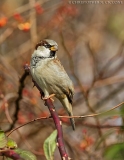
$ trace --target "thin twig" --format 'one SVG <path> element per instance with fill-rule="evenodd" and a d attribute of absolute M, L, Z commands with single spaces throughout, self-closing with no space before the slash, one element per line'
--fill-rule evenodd
<path fill-rule="evenodd" d="M 105 79 L 104 75 L 105 76 L 106 71 L 107 71 L 111 64 L 115 62 L 116 60 L 117 62 L 118 57 L 120 57 L 122 55 L 124 47 L 124 42 L 122 42 L 116 55 L 111 58 L 105 65 L 102 69 L 99 74 L 100 78 L 104 77 Z M 114 72 L 115 74 L 115 71 Z M 112 72 L 112 74 L 113 74 L 113 73 Z M 110 77 L 110 74 L 109 75 Z M 106 78 L 107 78 L 108 77 L 106 77 Z"/>
<path fill-rule="evenodd" d="M 5 106 L 5 111 L 6 117 L 10 124 L 14 123 L 13 122 L 8 109 L 8 103 L 6 101 Z"/>
<path fill-rule="evenodd" d="M 15 102 L 15 111 L 14 116 L 15 120 L 14 118 L 13 122 L 7 130 L 6 132 L 11 130 L 14 126 L 16 122 L 18 119 L 18 113 L 20 108 L 19 107 L 20 100 L 22 99 L 22 93 L 24 86 L 24 82 L 29 73 L 25 71 L 23 75 L 22 76 L 19 81 L 20 83 L 18 91 L 18 96 Z"/>
<path fill-rule="evenodd" d="M 9 132 L 10 133 L 6 136 L 8 137 L 11 133 L 20 128 L 26 125 L 39 120 L 44 119 L 49 119 L 51 117 L 39 117 L 41 118 L 37 118 L 32 120 L 31 121 L 24 124 L 15 128 Z"/>
<path fill-rule="evenodd" d="M 70 118 L 68 119 L 73 118 L 84 118 L 98 116 L 105 114 L 119 107 L 124 104 L 124 102 L 121 103 L 108 110 L 107 111 L 95 114 L 86 115 L 82 116 L 59 116 L 59 118 Z M 43 119 L 49 119 L 53 117 L 50 116 L 48 117 L 42 117 L 31 120 L 31 121 L 17 127 L 11 131 L 10 132 L 7 136 L 7 137 L 11 135 L 9 134 L 11 134 L 16 130 L 24 126 L 36 121 Z M 121 127 L 119 126 L 113 126 L 116 127 Z M 106 125 L 109 126 L 111 125 Z M 94 126 L 96 126 L 95 124 Z"/>
<path fill-rule="evenodd" d="M 36 15 L 36 11 L 34 7 L 36 2 L 34 1 L 36 0 L 29 0 L 30 12 L 30 19 L 31 27 L 30 31 L 31 41 L 31 46 L 35 46 L 33 45 L 36 44 L 37 38 L 37 28 Z M 33 51 L 33 48 L 32 49 Z"/>

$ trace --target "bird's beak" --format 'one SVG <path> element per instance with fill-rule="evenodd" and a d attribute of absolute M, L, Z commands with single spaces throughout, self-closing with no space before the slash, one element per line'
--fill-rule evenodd
<path fill-rule="evenodd" d="M 53 46 L 49 49 L 52 51 L 57 51 L 58 49 L 58 47 L 57 46 Z"/>

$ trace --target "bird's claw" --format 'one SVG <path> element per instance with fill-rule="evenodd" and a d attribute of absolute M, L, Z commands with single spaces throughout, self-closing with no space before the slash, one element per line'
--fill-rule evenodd
<path fill-rule="evenodd" d="M 54 103 L 54 99 L 52 97 L 56 96 L 54 95 L 56 94 L 52 94 L 47 97 L 42 97 L 42 101 L 43 99 L 44 101 L 48 99 L 51 99 Z"/>

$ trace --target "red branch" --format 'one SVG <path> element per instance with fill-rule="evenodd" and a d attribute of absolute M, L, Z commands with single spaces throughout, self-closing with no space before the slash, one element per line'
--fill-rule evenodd
<path fill-rule="evenodd" d="M 57 133 L 57 144 L 62 160 L 67 160 L 71 159 L 66 152 L 64 143 L 63 138 L 62 125 L 58 115 L 52 102 L 51 99 L 46 99 L 45 102 L 45 106 L 47 106 L 50 112 L 51 116 L 52 117 L 56 127 L 58 135 Z M 43 92 L 39 85 L 33 80 L 34 84 L 38 89 L 40 91 L 41 97 L 42 99 L 43 95 Z M 25 68 L 25 70 L 28 72 L 30 72 L 30 68 L 26 63 Z"/>
<path fill-rule="evenodd" d="M 18 155 L 20 154 L 18 154 L 13 150 L 3 150 L 0 152 L 0 156 L 3 156 L 8 157 L 14 160 L 18 160 L 22 158 Z"/>
<path fill-rule="evenodd" d="M 58 147 L 61 157 L 63 160 L 68 160 L 69 158 L 66 152 L 63 139 L 62 125 L 57 113 L 54 106 L 53 105 L 52 101 L 49 99 L 48 98 L 45 102 L 45 104 L 48 108 L 51 114 L 51 118 L 52 117 L 56 127 L 58 133 L 57 137 Z"/>

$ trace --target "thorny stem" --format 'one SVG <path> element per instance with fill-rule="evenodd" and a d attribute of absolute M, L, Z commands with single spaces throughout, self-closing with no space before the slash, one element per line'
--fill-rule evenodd
<path fill-rule="evenodd" d="M 54 106 L 53 105 L 52 101 L 50 100 L 52 99 L 47 99 L 45 102 L 45 104 L 48 108 L 51 114 L 51 118 L 52 117 L 56 127 L 58 133 L 57 138 L 57 145 L 61 156 L 62 160 L 68 160 L 69 157 L 68 156 L 66 152 L 63 139 L 62 124 L 61 123 L 63 122 L 61 122 L 57 113 Z"/>
<path fill-rule="evenodd" d="M 0 152 L 0 156 L 3 156 L 8 157 L 14 160 L 18 160 L 22 158 L 18 155 L 20 154 L 18 154 L 13 150 L 8 149 L 10 150 L 5 149 L 7 150 L 1 150 Z"/>
<path fill-rule="evenodd" d="M 62 160 L 67 160 L 71 159 L 69 158 L 67 153 L 66 152 L 64 143 L 63 139 L 63 135 L 61 122 L 58 115 L 52 102 L 51 99 L 46 99 L 45 102 L 45 104 L 48 108 L 51 114 L 51 118 L 52 117 L 56 127 L 58 135 L 57 133 L 57 144 L 61 157 Z M 43 92 L 39 85 L 33 80 L 34 84 L 38 89 L 40 91 L 41 97 L 42 99 L 43 95 Z M 29 72 L 30 74 L 30 69 L 28 65 L 26 63 L 25 68 L 26 72 Z"/>

